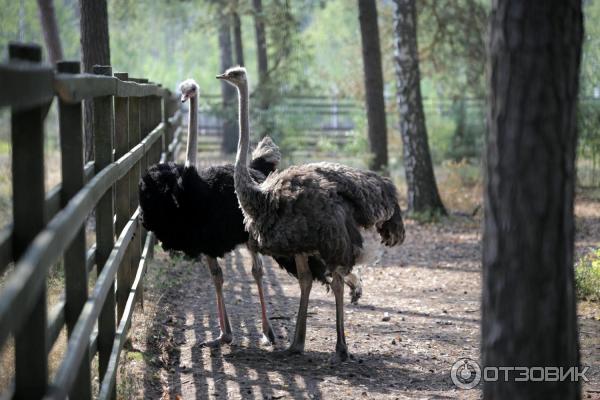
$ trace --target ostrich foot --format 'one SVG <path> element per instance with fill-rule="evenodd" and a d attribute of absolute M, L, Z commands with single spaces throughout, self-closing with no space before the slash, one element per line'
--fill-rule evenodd
<path fill-rule="evenodd" d="M 336 351 L 336 353 L 329 359 L 329 363 L 333 365 L 341 364 L 342 363 L 346 361 L 352 361 L 354 360 L 354 356 L 350 354 L 347 350 L 343 349 L 345 350 Z"/>
<path fill-rule="evenodd" d="M 351 300 L 351 304 L 355 304 L 354 305 L 358 304 L 359 299 L 362 297 L 362 287 L 359 286 L 359 287 L 352 288 L 350 292 Z"/>
<path fill-rule="evenodd" d="M 220 336 L 213 340 L 200 343 L 198 346 L 201 347 L 217 348 L 223 345 L 228 344 L 228 345 L 232 343 L 233 339 L 232 335 L 230 334 L 223 334 L 223 332 Z"/>
<path fill-rule="evenodd" d="M 291 345 L 290 347 L 284 350 L 278 351 L 274 353 L 274 356 L 278 358 L 288 358 L 294 356 L 303 354 L 304 349 L 302 347 L 298 346 Z"/>
<path fill-rule="evenodd" d="M 275 336 L 273 329 L 270 324 L 266 327 L 266 330 L 264 326 L 263 329 L 263 334 L 260 343 L 264 346 L 268 346 L 275 345 L 276 341 Z"/>

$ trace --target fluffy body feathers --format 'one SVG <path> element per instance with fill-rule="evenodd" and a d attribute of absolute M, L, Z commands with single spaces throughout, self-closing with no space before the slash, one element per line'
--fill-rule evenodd
<path fill-rule="evenodd" d="M 193 166 L 186 166 L 170 162 L 152 165 L 144 175 L 139 185 L 139 192 L 142 224 L 148 230 L 154 232 L 165 250 L 183 251 L 189 257 L 198 257 L 201 253 L 215 258 L 221 257 L 248 240 L 248 233 L 244 230 L 243 219 L 234 190 L 233 172 L 235 167 L 231 164 L 209 167 L 198 170 Z M 258 155 L 250 163 L 250 170 L 253 178 L 261 183 L 267 175 L 275 169 L 280 159 L 279 149 L 268 139 L 262 141 L 254 152 Z M 264 143 L 268 148 L 262 149 Z"/>
<path fill-rule="evenodd" d="M 274 256 L 294 254 L 318 254 L 325 264 L 333 268 L 343 266 L 348 273 L 359 259 L 363 250 L 363 240 L 360 228 L 367 229 L 376 228 L 384 244 L 391 246 L 401 243 L 404 238 L 404 228 L 397 200 L 396 189 L 390 180 L 371 172 L 331 163 L 315 163 L 291 167 L 272 174 L 257 187 L 263 194 L 263 201 L 254 202 L 251 208 L 243 206 L 246 228 L 251 234 L 249 245 L 253 248 Z"/>

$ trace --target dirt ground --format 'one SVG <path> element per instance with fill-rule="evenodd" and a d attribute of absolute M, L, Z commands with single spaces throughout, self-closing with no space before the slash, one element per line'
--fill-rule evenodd
<path fill-rule="evenodd" d="M 246 249 L 241 249 L 221 260 L 225 278 L 225 300 L 234 333 L 234 344 L 217 349 L 199 348 L 198 343 L 215 338 L 219 334 L 214 289 L 208 271 L 204 266 L 179 258 L 174 259 L 157 249 L 146 283 L 144 310 L 137 314 L 120 372 L 118 389 L 120 398 L 177 399 L 477 399 L 481 397 L 480 389 L 464 390 L 454 387 L 450 377 L 451 364 L 462 358 L 479 359 L 480 277 L 480 217 L 453 216 L 436 224 L 421 224 L 406 220 L 407 236 L 405 244 L 384 253 L 378 265 L 362 269 L 364 294 L 358 305 L 346 305 L 347 342 L 355 361 L 331 366 L 328 361 L 336 346 L 334 296 L 317 283 L 313 288 L 309 309 L 306 354 L 283 360 L 275 357 L 272 352 L 286 347 L 292 337 L 299 296 L 297 281 L 278 268 L 269 258 L 265 258 L 265 283 L 271 318 L 278 342 L 274 349 L 261 346 L 260 313 L 257 292 L 250 270 L 250 262 Z M 584 384 L 583 398 L 600 399 L 600 311 L 597 303 L 579 303 L 582 364 L 592 366 L 587 375 L 591 382 Z M 585 200 L 578 201 L 578 218 L 577 250 L 578 256 L 600 245 L 600 204 Z"/>

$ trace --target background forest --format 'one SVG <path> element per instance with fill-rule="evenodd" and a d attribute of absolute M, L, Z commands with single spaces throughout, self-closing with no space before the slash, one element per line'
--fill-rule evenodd
<path fill-rule="evenodd" d="M 257 122 L 271 125 L 276 119 L 276 132 L 269 132 L 280 140 L 285 137 L 290 144 L 306 122 L 293 113 L 283 113 L 275 107 L 296 95 L 325 96 L 351 102 L 348 113 L 357 128 L 356 140 L 345 149 L 350 155 L 363 154 L 366 146 L 363 79 L 358 11 L 354 3 L 342 0 L 267 0 L 262 3 L 269 65 L 269 80 L 254 94 L 270 104 L 271 115 L 263 115 Z M 222 15 L 239 15 L 244 64 L 249 71 L 252 87 L 259 85 L 255 33 L 255 13 L 250 1 L 109 0 L 108 5 L 111 61 L 117 70 L 129 71 L 175 88 L 177 83 L 187 77 L 195 77 L 205 95 L 218 95 L 221 89 L 213 76 L 220 71 L 219 30 Z M 419 58 L 422 79 L 421 86 L 432 157 L 435 165 L 447 160 L 477 162 L 480 158 L 485 126 L 485 34 L 489 4 L 480 0 L 423 0 L 417 2 Z M 600 136 L 597 132 L 600 121 L 600 85 L 597 81 L 600 57 L 600 32 L 597 24 L 589 23 L 586 27 L 586 38 L 582 69 L 580 120 L 580 183 L 591 186 L 600 182 L 597 172 Z M 401 155 L 395 104 L 394 54 L 392 17 L 393 1 L 383 0 L 379 8 L 379 20 L 390 149 L 390 169 L 401 166 Z M 37 3 L 31 0 L 12 1 L 0 0 L 0 40 L 4 45 L 12 40 L 44 43 Z M 78 2 L 74 0 L 57 0 L 54 5 L 65 59 L 80 59 Z M 585 1 L 585 17 L 589 22 L 600 16 L 600 0 Z M 205 107 L 212 97 L 204 95 Z"/>
<path fill-rule="evenodd" d="M 536 257 L 550 251 L 575 245 L 573 259 L 553 255 L 534 264 L 517 245 L 516 250 L 493 253 L 523 256 L 525 268 L 512 275 L 524 289 L 519 295 L 509 283 L 503 287 L 507 300 L 523 301 L 512 309 L 536 308 L 526 298 L 549 294 L 562 301 L 563 291 L 571 282 L 562 275 L 548 278 L 550 272 L 568 269 L 554 268 L 553 262 L 574 265 L 582 364 L 595 366 L 591 385 L 584 386 L 589 399 L 600 393 L 597 325 L 600 318 L 600 0 L 582 0 L 585 22 L 578 97 L 573 96 L 569 104 L 577 104 L 577 135 L 555 122 L 574 121 L 573 112 L 556 112 L 550 128 L 546 124 L 539 129 L 539 142 L 529 147 L 537 155 L 530 164 L 521 136 L 512 141 L 513 148 L 499 145 L 493 139 L 517 130 L 509 123 L 548 114 L 526 114 L 521 120 L 503 112 L 502 104 L 517 104 L 516 110 L 554 110 L 535 97 L 540 86 L 550 99 L 560 76 L 549 63 L 539 68 L 551 70 L 547 81 L 538 85 L 520 82 L 517 90 L 499 90 L 497 81 L 487 82 L 487 63 L 503 49 L 487 49 L 488 29 L 504 32 L 504 25 L 490 17 L 491 0 L 0 0 L 0 50 L 6 59 L 8 42 L 33 42 L 43 46 L 44 61 L 82 60 L 82 69 L 89 74 L 92 64 L 111 64 L 113 72 L 128 71 L 129 78 L 147 78 L 176 92 L 179 82 L 191 77 L 200 84 L 199 160 L 203 166 L 232 160 L 237 145 L 237 97 L 234 89 L 214 78 L 227 67 L 240 64 L 247 68 L 250 80 L 252 141 L 267 134 L 273 137 L 283 152 L 282 166 L 310 161 L 333 161 L 368 168 L 390 176 L 398 188 L 408 239 L 398 251 L 383 253 L 378 261 L 387 268 L 365 267 L 365 280 L 370 287 L 351 335 L 365 357 L 347 370 L 346 381 L 326 381 L 341 374 L 314 370 L 312 357 L 306 361 L 310 375 L 305 391 L 340 397 L 341 390 L 347 390 L 346 398 L 365 396 L 362 385 L 386 399 L 388 394 L 412 389 L 415 398 L 424 394 L 456 393 L 447 378 L 449 366 L 467 351 L 473 359 L 479 359 L 480 299 L 490 298 L 490 287 L 502 279 L 489 279 L 487 287 L 482 271 L 505 273 L 480 254 L 492 246 L 490 227 L 502 226 L 509 240 L 523 242 L 513 231 L 521 222 L 526 229 L 538 221 L 540 229 L 537 232 L 558 231 L 557 245 L 548 245 L 550 235 L 530 234 L 544 251 L 533 252 Z M 127 349 L 117 385 L 119 398 L 156 397 L 169 391 L 172 399 L 181 389 L 171 381 L 174 366 L 188 375 L 190 364 L 179 364 L 175 349 L 164 347 L 167 326 L 180 324 L 183 318 L 172 318 L 178 305 L 197 316 L 206 315 L 199 298 L 213 292 L 205 285 L 190 289 L 189 282 L 200 285 L 209 281 L 186 261 L 158 250 L 145 289 L 147 313 L 134 323 L 131 349 Z M 11 107 L 0 108 L 0 227 L 9 227 L 13 221 Z M 44 153 L 46 193 L 62 182 L 57 100 L 45 120 Z M 493 178 L 492 162 L 484 159 L 486 134 L 491 137 L 488 149 L 499 148 L 525 165 L 521 170 L 507 162 L 505 186 L 499 185 L 496 193 L 483 171 Z M 575 204 L 570 202 L 571 170 L 561 157 L 554 164 L 543 157 L 547 141 L 569 154 L 561 132 L 575 143 L 577 137 Z M 219 382 L 237 385 L 246 380 L 235 374 L 241 359 L 224 358 L 224 368 L 214 368 L 210 392 L 220 393 Z M 60 262 L 51 268 L 47 282 L 49 306 L 59 304 L 65 284 L 65 270 Z M 265 371 L 257 386 L 276 381 L 290 372 L 277 364 L 266 363 L 260 354 L 247 365 Z M 12 342 L 0 350 L 0 394 L 12 380 Z M 61 54 L 58 58 L 46 28 L 43 7 L 54 8 Z M 255 326 L 242 299 L 250 298 L 250 289 L 243 281 L 232 308 L 247 320 L 241 325 Z M 548 224 L 542 206 L 562 202 L 560 211 L 573 218 L 575 235 L 561 217 Z M 296 288 L 287 276 L 269 276 L 269 292 L 291 293 Z M 85 161 L 91 161 L 95 153 L 90 145 L 90 100 L 84 102 Z M 54 374 L 66 347 L 66 327 L 50 355 L 50 375 Z M 219 359 L 209 352 L 189 355 L 203 377 L 204 366 Z M 507 194 L 499 210 L 522 211 L 522 214 L 503 215 L 490 212 L 490 203 Z M 96 242 L 96 221 L 93 215 L 87 222 L 87 245 Z M 543 172 L 556 182 L 556 192 L 545 191 L 543 173 L 526 176 L 523 172 Z M 238 252 L 229 258 L 228 273 L 247 262 Z M 320 340 L 311 344 L 320 364 L 327 348 Z M 311 315 L 320 327 L 329 324 L 324 312 Z M 273 306 L 282 315 L 292 315 L 288 302 Z M 526 197 L 511 196 L 510 189 L 521 183 Z M 562 19 L 558 1 L 545 10 Z M 279 328 L 292 332 L 287 320 L 277 317 Z M 547 48 L 531 38 L 531 51 Z M 198 297 L 181 300 L 181 292 L 197 293 Z M 389 376 L 396 380 L 377 382 L 372 376 Z M 522 6 L 538 18 L 536 6 Z M 248 393 L 245 387 L 234 387 L 241 397 Z M 182 354 L 192 354 L 194 347 L 181 347 Z M 382 88 L 372 74 L 382 72 Z M 481 322 L 491 321 L 484 306 Z M 547 313 L 558 321 L 564 315 L 560 312 Z M 291 393 L 305 390 L 282 384 Z M 524 76 L 512 70 L 513 83 Z M 550 337 L 549 331 L 537 331 L 542 339 Z M 0 290 L 8 277 L 0 273 Z M 210 329 L 199 328 L 197 340 Z M 96 14 L 107 5 L 108 16 Z M 182 115 L 188 115 L 187 103 L 181 106 Z M 522 281 L 522 271 L 533 271 Z M 523 317 L 528 324 L 536 325 L 532 318 Z M 490 224 L 490 215 L 502 223 Z M 555 40 L 562 48 L 571 44 Z M 558 94 L 555 99 L 567 111 Z M 104 28 L 108 25 L 108 47 Z"/>

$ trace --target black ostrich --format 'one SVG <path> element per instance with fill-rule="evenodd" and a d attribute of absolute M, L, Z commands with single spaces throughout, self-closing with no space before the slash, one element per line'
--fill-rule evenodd
<path fill-rule="evenodd" d="M 232 342 L 232 333 L 223 298 L 223 274 L 217 260 L 241 244 L 247 243 L 249 237 L 244 227 L 242 214 L 234 189 L 234 165 L 228 164 L 200 169 L 196 168 L 197 134 L 198 84 L 189 78 L 180 85 L 181 101 L 190 100 L 187 152 L 185 165 L 170 162 L 153 165 L 147 170 L 139 184 L 139 193 L 142 225 L 155 234 L 165 250 L 181 251 L 191 258 L 198 258 L 204 254 L 216 288 L 219 322 L 221 334 L 216 340 L 202 344 L 214 346 Z M 258 182 L 264 181 L 266 175 L 275 170 L 280 160 L 279 148 L 266 136 L 253 152 L 249 170 L 253 178 Z M 263 270 L 262 259 L 256 252 L 250 251 L 252 258 L 252 273 L 257 285 L 261 309 L 263 344 L 275 343 L 275 336 L 268 319 L 262 284 Z M 309 265 L 314 279 L 328 285 L 330 281 L 325 264 L 315 257 L 309 257 Z M 355 276 L 349 276 L 346 282 L 351 289 L 354 303 L 361 296 L 361 281 Z M 277 257 L 278 264 L 292 275 L 297 275 L 294 258 Z"/>
<path fill-rule="evenodd" d="M 232 342 L 232 333 L 223 298 L 223 274 L 216 257 L 222 257 L 239 245 L 247 242 L 249 236 L 244 229 L 242 216 L 233 187 L 233 165 L 229 164 L 197 169 L 196 165 L 197 143 L 197 117 L 199 88 L 195 81 L 189 79 L 180 84 L 181 101 L 190 100 L 187 152 L 185 164 L 162 163 L 151 166 L 142 177 L 139 186 L 139 193 L 141 212 L 141 220 L 144 227 L 155 234 L 165 250 L 181 251 L 191 258 L 198 258 L 204 254 L 216 288 L 219 322 L 221 334 L 217 339 L 203 345 L 216 345 Z M 269 138 L 264 138 L 253 153 L 253 158 L 250 165 L 253 176 L 260 181 L 277 166 L 280 158 L 279 150 Z M 275 339 L 273 330 L 268 320 L 262 285 L 263 268 L 261 258 L 255 252 L 251 252 L 253 262 L 252 273 L 257 285 L 261 304 L 263 340 L 273 343 Z"/>

